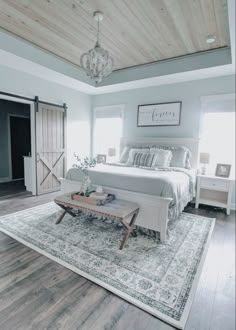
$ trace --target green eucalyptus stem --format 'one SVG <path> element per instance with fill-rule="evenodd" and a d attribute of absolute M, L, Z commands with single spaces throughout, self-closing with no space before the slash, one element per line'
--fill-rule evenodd
<path fill-rule="evenodd" d="M 96 158 L 92 158 L 90 159 L 87 157 L 86 157 L 82 159 L 77 155 L 75 153 L 73 154 L 76 159 L 77 163 L 72 165 L 74 166 L 73 167 L 77 168 L 82 170 L 85 176 L 88 176 L 88 168 L 94 167 L 96 164 L 97 163 Z"/>

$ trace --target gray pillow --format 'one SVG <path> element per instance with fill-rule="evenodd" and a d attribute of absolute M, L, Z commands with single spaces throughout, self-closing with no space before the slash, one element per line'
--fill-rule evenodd
<path fill-rule="evenodd" d="M 188 152 L 186 149 L 173 149 L 172 151 L 173 157 L 171 162 L 171 166 L 174 167 L 188 168 L 187 160 Z"/>
<path fill-rule="evenodd" d="M 170 165 L 172 167 L 179 167 L 184 168 L 191 169 L 190 159 L 191 157 L 191 153 L 189 149 L 183 146 L 160 146 L 162 145 L 155 147 L 157 148 L 166 150 L 170 150 L 172 153 L 172 159 Z"/>

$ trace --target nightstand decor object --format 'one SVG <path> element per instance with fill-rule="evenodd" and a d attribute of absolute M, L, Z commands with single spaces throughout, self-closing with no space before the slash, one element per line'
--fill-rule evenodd
<path fill-rule="evenodd" d="M 200 159 L 201 169 L 201 173 L 202 175 L 206 175 L 207 169 L 207 165 L 209 164 L 210 158 L 210 154 L 206 152 L 202 152 L 201 154 L 200 152 Z"/>
<path fill-rule="evenodd" d="M 219 177 L 224 177 L 228 178 L 230 174 L 231 165 L 227 164 L 217 164 L 216 169 L 215 175 Z"/>
<path fill-rule="evenodd" d="M 97 163 L 102 164 L 102 163 L 106 163 L 106 158 L 107 158 L 106 154 L 97 154 Z"/>
<path fill-rule="evenodd" d="M 198 208 L 199 204 L 204 204 L 219 207 L 226 208 L 227 215 L 230 215 L 230 208 L 232 196 L 232 192 L 233 180 L 229 178 L 218 177 L 214 176 L 206 175 L 197 175 L 197 188 L 196 201 L 195 208 Z"/>

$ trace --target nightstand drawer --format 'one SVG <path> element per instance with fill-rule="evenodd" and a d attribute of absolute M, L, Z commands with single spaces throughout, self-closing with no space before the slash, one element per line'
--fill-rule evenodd
<path fill-rule="evenodd" d="M 201 178 L 200 185 L 201 188 L 203 188 L 217 190 L 224 191 L 228 191 L 229 186 L 229 182 L 227 181 L 222 180 L 218 180 L 206 178 Z"/>

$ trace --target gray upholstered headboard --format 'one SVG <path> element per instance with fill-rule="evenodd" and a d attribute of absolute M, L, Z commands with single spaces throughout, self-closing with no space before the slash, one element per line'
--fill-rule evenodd
<path fill-rule="evenodd" d="M 120 147 L 121 154 L 123 150 L 126 145 L 131 145 L 142 146 L 149 145 L 153 146 L 157 145 L 170 146 L 184 146 L 188 148 L 191 152 L 191 164 L 192 168 L 197 169 L 198 164 L 199 150 L 199 139 L 189 138 L 176 138 L 154 137 L 135 137 L 131 138 L 127 137 L 123 137 L 121 138 Z"/>

